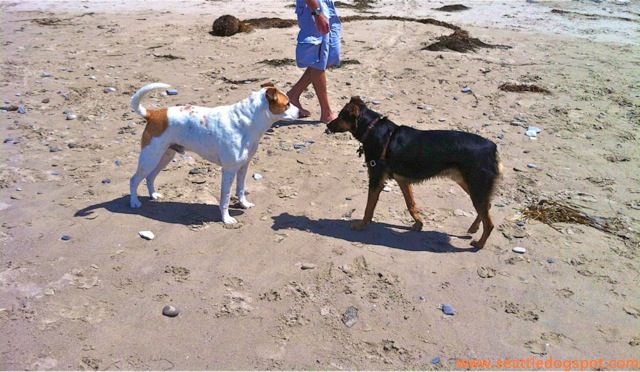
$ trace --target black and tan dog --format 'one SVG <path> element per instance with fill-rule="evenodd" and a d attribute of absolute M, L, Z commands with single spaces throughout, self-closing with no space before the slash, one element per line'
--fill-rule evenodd
<path fill-rule="evenodd" d="M 415 222 L 414 229 L 421 230 L 423 223 L 417 209 L 413 195 L 412 184 L 436 177 L 449 177 L 461 186 L 469 195 L 478 215 L 467 231 L 474 234 L 478 229 L 481 221 L 483 225 L 483 233 L 480 239 L 470 244 L 477 248 L 482 248 L 494 227 L 489 212 L 491 205 L 490 199 L 500 177 L 502 167 L 495 143 L 475 134 L 450 130 L 432 130 L 424 131 L 405 126 L 398 126 L 388 119 L 369 109 L 359 97 L 352 97 L 350 102 L 342 109 L 338 117 L 327 125 L 331 132 L 350 132 L 362 145 L 360 152 L 364 152 L 369 176 L 369 190 L 364 219 L 351 227 L 356 230 L 363 230 L 372 219 L 378 199 L 387 179 L 395 179 L 403 193 L 409 211 Z"/>

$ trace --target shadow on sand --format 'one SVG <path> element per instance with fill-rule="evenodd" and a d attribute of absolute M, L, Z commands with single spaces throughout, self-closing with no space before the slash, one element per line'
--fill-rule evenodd
<path fill-rule="evenodd" d="M 427 251 L 437 253 L 471 253 L 479 251 L 476 247 L 461 248 L 451 245 L 451 236 L 462 239 L 469 239 L 469 235 L 457 236 L 434 231 L 414 231 L 409 227 L 397 226 L 379 222 L 371 223 L 364 232 L 351 230 L 350 225 L 354 222 L 337 219 L 326 219 L 312 220 L 305 216 L 296 216 L 284 213 L 277 216 L 272 217 L 274 221 L 272 229 L 276 231 L 290 229 L 300 230 L 357 243 L 382 245 L 391 248 L 414 252 Z M 399 229 L 404 231 L 395 231 Z"/>
<path fill-rule="evenodd" d="M 221 216 L 218 205 L 213 204 L 193 203 L 176 202 L 168 201 L 151 201 L 149 197 L 138 197 L 143 204 L 141 208 L 132 209 L 129 205 L 129 196 L 128 195 L 109 201 L 89 206 L 78 211 L 73 215 L 76 217 L 89 217 L 95 209 L 104 209 L 110 212 L 119 214 L 138 215 L 151 219 L 172 224 L 193 225 L 198 225 L 209 222 L 217 222 L 221 221 Z M 235 217 L 244 214 L 243 210 L 229 210 L 231 216 Z"/>

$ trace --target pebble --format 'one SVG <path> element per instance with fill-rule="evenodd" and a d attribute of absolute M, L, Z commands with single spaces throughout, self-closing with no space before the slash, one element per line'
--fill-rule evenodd
<path fill-rule="evenodd" d="M 444 304 L 443 306 L 442 304 L 442 310 L 444 314 L 449 315 L 454 315 L 455 313 L 455 311 L 452 306 L 448 304 Z"/>
<path fill-rule="evenodd" d="M 426 301 L 426 296 L 422 295 L 419 297 L 421 301 Z"/>
<path fill-rule="evenodd" d="M 116 166 L 121 166 L 123 164 L 120 160 L 116 160 L 115 163 Z"/>
<path fill-rule="evenodd" d="M 537 137 L 537 132 L 536 132 L 532 130 L 527 130 L 525 133 L 528 137 L 533 138 Z"/>
<path fill-rule="evenodd" d="M 440 363 L 441 359 L 438 357 L 437 357 L 432 360 L 432 364 L 436 364 Z"/>
<path fill-rule="evenodd" d="M 383 189 L 384 192 L 390 192 L 391 190 L 391 188 L 387 186 L 386 185 Z"/>
<path fill-rule="evenodd" d="M 68 114 L 66 119 L 69 120 L 75 120 L 77 117 L 77 115 L 73 114 Z"/>
<path fill-rule="evenodd" d="M 196 168 L 189 170 L 189 174 L 196 175 L 194 174 L 199 174 L 201 173 L 200 169 Z"/>
<path fill-rule="evenodd" d="M 105 93 L 116 92 L 116 88 L 112 87 L 106 87 L 104 90 Z"/>
<path fill-rule="evenodd" d="M 19 107 L 17 110 L 18 113 L 21 114 L 26 114 L 27 111 L 26 108 L 22 107 Z"/>
<path fill-rule="evenodd" d="M 373 103 L 371 104 L 376 105 L 380 105 L 381 102 L 376 100 L 375 100 L 371 102 Z"/>
<path fill-rule="evenodd" d="M 464 86 L 466 87 L 463 87 L 461 91 L 464 93 L 470 93 L 472 92 L 471 88 Z"/>
<path fill-rule="evenodd" d="M 108 178 L 104 179 L 102 181 L 103 184 L 107 184 L 111 183 L 111 180 Z"/>
<path fill-rule="evenodd" d="M 537 127 L 533 126 L 530 126 L 526 129 L 529 131 L 533 131 L 537 133 L 540 133 L 541 131 L 541 129 Z"/>
<path fill-rule="evenodd" d="M 47 72 L 43 72 L 41 75 L 41 77 L 50 77 L 52 76 L 51 73 Z"/>
<path fill-rule="evenodd" d="M 515 247 L 511 250 L 513 250 L 513 252 L 517 253 L 522 254 L 526 253 L 526 249 L 523 247 Z"/>
<path fill-rule="evenodd" d="M 301 265 L 301 269 L 304 270 L 316 269 L 316 265 L 312 263 L 302 263 Z"/>
<path fill-rule="evenodd" d="M 156 237 L 155 236 L 151 231 L 140 231 L 139 234 L 141 237 L 147 240 L 152 240 Z"/>
<path fill-rule="evenodd" d="M 12 137 L 9 137 L 5 138 L 5 139 L 3 143 L 14 142 L 14 139 Z"/>
<path fill-rule="evenodd" d="M 178 94 L 178 90 L 174 89 L 168 89 L 167 91 L 166 89 L 166 94 L 169 95 L 176 95 Z"/>
<path fill-rule="evenodd" d="M 505 207 L 506 205 L 505 203 L 499 202 L 497 203 L 495 203 L 494 206 L 499 207 Z"/>
<path fill-rule="evenodd" d="M 166 305 L 163 309 L 162 311 L 163 315 L 167 316 L 168 317 L 176 317 L 180 312 L 180 310 L 175 307 L 171 305 Z"/>
<path fill-rule="evenodd" d="M 57 147 L 53 146 L 51 147 L 50 148 L 50 152 L 58 152 L 59 150 Z"/>
<path fill-rule="evenodd" d="M 352 306 L 350 306 L 343 315 L 342 320 L 345 325 L 349 328 L 356 324 L 357 320 L 358 309 Z"/>
<path fill-rule="evenodd" d="M 252 179 L 259 180 L 263 178 L 263 176 L 262 175 L 258 173 L 254 173 L 252 177 L 254 178 Z"/>
<path fill-rule="evenodd" d="M 525 226 L 526 222 L 522 220 L 521 220 L 517 222 L 517 225 L 520 226 Z"/>
<path fill-rule="evenodd" d="M 551 258 L 549 258 L 548 260 L 547 258 L 547 263 L 551 263 L 549 264 L 555 263 L 555 259 Z"/>
<path fill-rule="evenodd" d="M 304 143 L 296 143 L 293 145 L 294 149 L 300 149 L 306 147 L 306 144 Z"/>
<path fill-rule="evenodd" d="M 496 136 L 498 139 L 502 139 L 504 138 L 504 134 L 502 133 L 501 133 Z"/>
<path fill-rule="evenodd" d="M 533 163 L 529 163 L 528 165 L 527 163 L 527 167 L 533 169 L 537 168 L 537 165 Z"/>
<path fill-rule="evenodd" d="M 71 239 L 71 236 L 67 235 L 64 235 L 60 238 L 64 241 L 67 241 Z"/>

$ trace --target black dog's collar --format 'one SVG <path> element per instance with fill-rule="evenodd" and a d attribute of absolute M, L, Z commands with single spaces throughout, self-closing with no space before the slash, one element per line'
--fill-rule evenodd
<path fill-rule="evenodd" d="M 378 121 L 380 118 L 381 117 L 376 117 L 378 118 L 373 119 L 366 129 L 360 140 L 361 143 L 364 143 L 366 140 L 370 132 L 373 127 Z"/>

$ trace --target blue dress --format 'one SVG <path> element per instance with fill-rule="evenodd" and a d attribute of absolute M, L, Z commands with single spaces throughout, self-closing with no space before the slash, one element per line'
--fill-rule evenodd
<path fill-rule="evenodd" d="M 296 13 L 300 30 L 297 38 L 296 59 L 298 67 L 303 68 L 311 67 L 323 71 L 329 66 L 340 65 L 341 40 L 342 26 L 333 0 L 318 0 L 322 12 L 329 21 L 330 31 L 327 35 L 322 35 L 317 29 L 315 22 L 315 18 L 311 13 L 304 0 L 296 0 Z"/>

